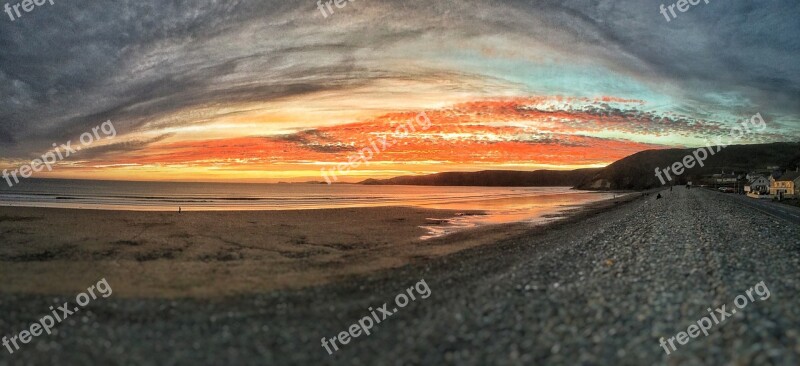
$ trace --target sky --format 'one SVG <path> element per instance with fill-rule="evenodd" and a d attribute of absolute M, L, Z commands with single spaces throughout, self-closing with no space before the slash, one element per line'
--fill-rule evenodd
<path fill-rule="evenodd" d="M 0 13 L 0 169 L 14 170 L 68 142 L 82 148 L 33 176 L 45 178 L 244 182 L 321 181 L 321 170 L 332 170 L 343 181 L 448 171 L 565 169 L 600 167 L 642 150 L 711 145 L 714 140 L 742 144 L 800 140 L 800 3 L 796 1 L 702 1 L 673 17 L 660 13 L 660 1 L 623 0 L 493 1 L 412 1 L 354 0 L 329 8 L 312 1 L 228 0 L 163 1 L 159 0 L 70 2 L 56 0 L 15 16 L 12 0 L 10 13 Z M 767 128 L 730 137 L 731 129 L 759 113 Z M 107 121 L 114 125 L 114 136 L 95 133 L 91 143 L 81 145 L 79 137 Z M 416 121 L 421 114 L 427 119 L 426 129 Z M 378 143 L 386 137 L 393 142 L 389 147 Z M 357 167 L 352 162 L 358 154 L 364 155 Z"/>

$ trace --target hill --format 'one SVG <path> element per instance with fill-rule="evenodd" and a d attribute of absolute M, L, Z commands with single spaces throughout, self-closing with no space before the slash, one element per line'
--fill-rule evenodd
<path fill-rule="evenodd" d="M 500 186 L 508 187 L 545 186 L 574 186 L 583 182 L 598 173 L 600 169 L 580 169 L 568 171 L 541 170 L 535 171 L 521 171 L 491 170 L 475 172 L 449 172 L 420 176 L 404 176 L 381 180 L 369 179 L 359 183 L 367 185 L 413 185 L 436 186 L 491 186 L 496 187 Z"/>
<path fill-rule="evenodd" d="M 696 165 L 678 177 L 673 176 L 673 180 L 666 183 L 684 184 L 689 181 L 696 181 L 703 175 L 718 173 L 725 171 L 729 173 L 733 170 L 740 172 L 749 172 L 757 169 L 761 170 L 771 166 L 776 166 L 786 169 L 794 169 L 800 165 L 800 143 L 772 143 L 770 144 L 744 145 L 733 145 L 723 148 L 712 147 L 715 155 L 709 155 L 703 167 Z M 662 185 L 661 181 L 655 176 L 655 168 L 663 170 L 691 155 L 696 149 L 668 149 L 643 151 L 622 159 L 598 171 L 576 186 L 579 189 L 612 190 L 622 189 L 633 190 L 654 188 Z"/>

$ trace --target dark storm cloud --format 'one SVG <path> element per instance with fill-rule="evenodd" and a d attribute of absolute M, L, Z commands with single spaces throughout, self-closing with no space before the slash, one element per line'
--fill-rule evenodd
<path fill-rule="evenodd" d="M 580 9 L 584 1 L 567 1 L 553 6 L 568 8 L 564 12 L 576 14 L 572 17 L 588 25 L 609 42 L 619 46 L 621 50 L 639 60 L 658 77 L 674 80 L 696 99 L 702 100 L 703 94 L 713 91 L 740 92 L 756 105 L 790 110 L 795 114 L 800 108 L 800 63 L 794 62 L 800 54 L 800 23 L 797 16 L 800 12 L 800 1 L 745 2 L 711 1 L 708 5 L 703 2 L 668 22 L 659 12 L 661 2 L 631 1 L 603 1 L 598 6 Z M 673 3 L 665 0 L 666 6 Z"/>
<path fill-rule="evenodd" d="M 127 123 L 117 127 L 123 132 L 133 129 L 153 116 L 198 104 L 273 99 L 362 83 L 346 53 L 338 52 L 345 46 L 316 39 L 293 42 L 285 37 L 289 34 L 300 35 L 309 31 L 291 32 L 295 28 L 294 19 L 312 20 L 310 8 L 304 7 L 301 15 L 296 2 L 276 1 L 182 1 L 165 3 L 161 1 L 100 1 L 89 3 L 58 3 L 54 6 L 42 7 L 13 22 L 0 18 L 0 133 L 0 142 L 29 142 L 45 146 L 85 131 L 87 125 L 110 119 Z M 303 58 L 328 56 L 327 61 L 304 63 Z M 7 145 L 8 150 L 31 148 Z"/>
<path fill-rule="evenodd" d="M 715 1 L 694 7 L 668 23 L 658 11 L 659 2 L 639 1 L 398 1 L 366 0 L 341 10 L 326 20 L 317 13 L 315 1 L 170 1 L 156 0 L 118 1 L 103 0 L 88 2 L 56 1 L 54 6 L 43 6 L 13 22 L 0 14 L 0 157 L 17 156 L 72 137 L 110 118 L 121 134 L 141 127 L 161 115 L 202 104 L 273 100 L 324 90 L 345 89 L 388 78 L 408 78 L 408 72 L 384 66 L 379 55 L 392 44 L 433 34 L 451 39 L 454 44 L 470 45 L 470 37 L 482 35 L 510 35 L 550 45 L 564 53 L 606 64 L 609 68 L 655 85 L 677 85 L 685 95 L 685 109 L 703 119 L 706 104 L 721 103 L 753 113 L 752 107 L 797 121 L 800 93 L 800 27 L 800 2 L 792 0 L 751 3 Z M 733 94 L 730 100 L 720 102 L 714 95 Z"/>
<path fill-rule="evenodd" d="M 566 0 L 528 0 L 506 2 L 509 11 L 490 2 L 474 3 L 485 12 L 473 21 L 481 32 L 491 29 L 520 34 L 591 59 L 603 60 L 609 68 L 629 74 L 638 79 L 650 80 L 657 89 L 660 82 L 678 85 L 687 98 L 702 103 L 717 102 L 707 96 L 710 92 L 739 94 L 755 106 L 780 109 L 779 113 L 789 113 L 795 116 L 800 109 L 800 63 L 795 61 L 800 55 L 800 2 L 788 0 L 761 2 L 731 2 L 713 1 L 694 6 L 669 22 L 659 12 L 659 4 L 672 5 L 672 1 Z M 742 111 L 749 111 L 751 106 L 743 106 Z"/>

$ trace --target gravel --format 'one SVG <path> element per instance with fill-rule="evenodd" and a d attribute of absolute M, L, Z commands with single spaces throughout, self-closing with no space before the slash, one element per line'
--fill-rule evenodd
<path fill-rule="evenodd" d="M 800 365 L 800 226 L 742 207 L 727 196 L 706 190 L 677 188 L 658 201 L 653 194 L 601 213 L 587 214 L 503 242 L 369 276 L 346 279 L 327 286 L 216 300 L 167 300 L 101 299 L 59 325 L 53 335 L 41 336 L 12 355 L 2 350 L 0 364 L 239 364 L 306 365 L 314 364 L 397 365 L 662 364 Z M 433 293 L 428 299 L 418 298 L 372 329 L 372 335 L 355 338 L 329 357 L 319 339 L 332 338 L 387 301 L 392 309 L 395 295 L 418 283 L 423 278 Z M 733 307 L 733 299 L 763 280 L 772 295 L 764 301 L 758 299 L 719 325 L 668 355 L 659 345 L 659 337 L 672 337 L 723 304 Z M 0 294 L 0 325 L 3 335 L 12 335 L 47 313 L 50 305 L 72 300 L 60 297 Z"/>

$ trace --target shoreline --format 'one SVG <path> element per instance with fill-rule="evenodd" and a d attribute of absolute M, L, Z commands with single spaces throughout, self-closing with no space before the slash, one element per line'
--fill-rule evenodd
<path fill-rule="evenodd" d="M 140 363 L 242 363 L 262 361 L 290 365 L 347 363 L 354 364 L 489 364 L 545 363 L 658 364 L 672 362 L 698 364 L 763 364 L 773 360 L 797 358 L 797 315 L 794 306 L 800 286 L 796 280 L 800 227 L 738 204 L 736 198 L 704 190 L 662 191 L 663 199 L 633 194 L 618 202 L 598 203 L 559 221 L 523 232 L 519 235 L 433 259 L 419 258 L 406 266 L 340 277 L 338 281 L 300 288 L 245 293 L 221 297 L 161 297 L 142 299 L 119 296 L 119 284 L 108 279 L 115 295 L 92 304 L 83 319 L 64 326 L 66 331 L 54 335 L 50 353 L 21 352 L 22 360 L 44 363 L 54 357 L 73 363 L 124 353 Z M 659 346 L 658 337 L 674 335 L 712 306 L 723 304 L 762 281 L 776 297 L 747 308 L 746 318 L 739 316 L 667 357 Z M 413 301 L 376 327 L 369 338 L 350 343 L 332 358 L 320 345 L 319 337 L 331 337 L 382 304 L 394 302 L 396 296 L 423 279 L 432 293 L 428 298 Z M 0 293 L 0 311 L 10 314 L 3 324 L 14 330 L 25 328 L 54 302 L 69 301 L 77 291 L 59 296 Z M 107 342 L 117 346 L 114 350 L 97 346 Z M 162 339 L 175 339 L 167 348 Z M 763 240 L 750 240 L 763 234 Z"/>
<path fill-rule="evenodd" d="M 102 277 L 114 283 L 116 296 L 136 298 L 215 298 L 317 286 L 413 264 L 480 246 L 489 246 L 507 238 L 542 231 L 564 221 L 572 221 L 586 212 L 596 212 L 616 205 L 612 199 L 567 210 L 552 222 L 532 226 L 527 223 L 496 224 L 461 230 L 444 236 L 421 240 L 427 231 L 421 227 L 441 224 L 459 215 L 478 215 L 481 211 L 426 209 L 414 207 L 346 208 L 338 209 L 275 211 L 226 211 L 167 213 L 37 208 L 0 207 L 0 232 L 7 239 L 0 250 L 0 276 L 7 280 L 1 292 L 24 294 L 69 294 Z M 635 194 L 615 199 L 620 202 L 635 198 Z"/>

